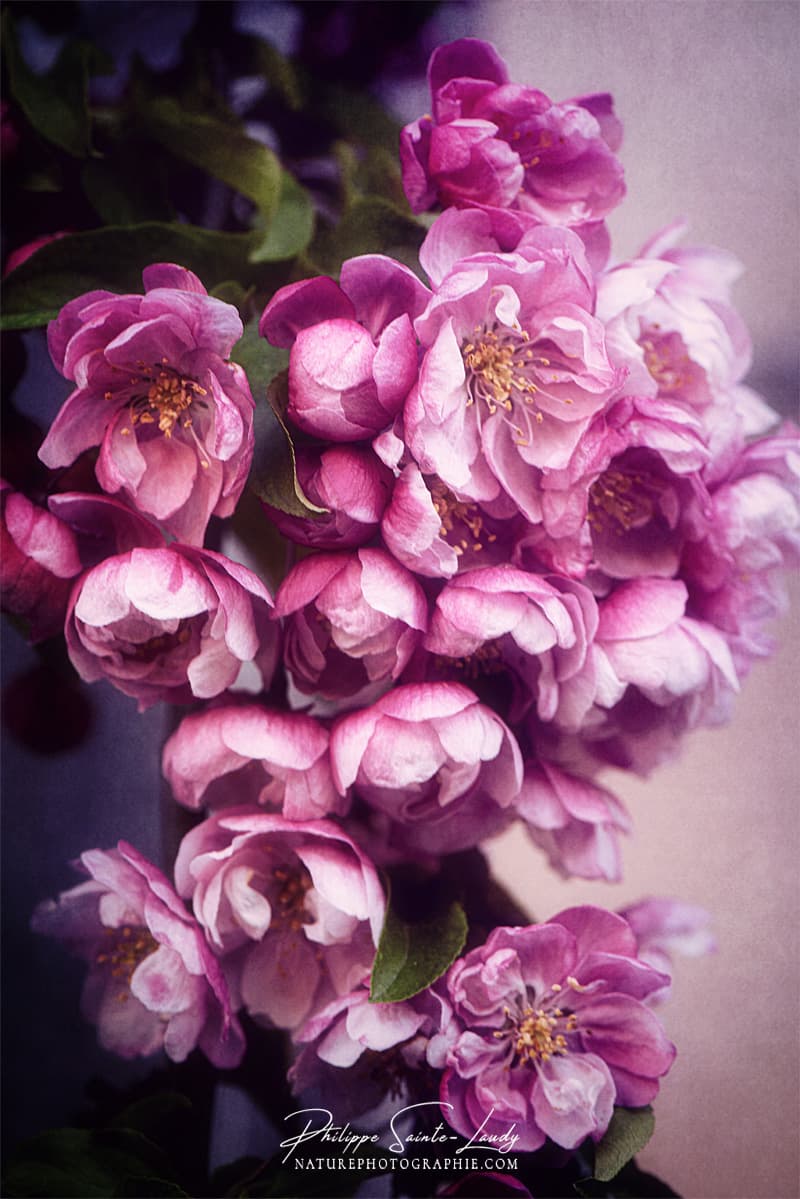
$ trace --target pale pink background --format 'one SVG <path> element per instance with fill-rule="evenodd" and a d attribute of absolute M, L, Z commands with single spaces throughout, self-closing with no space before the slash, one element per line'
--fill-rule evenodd
<path fill-rule="evenodd" d="M 674 995 L 663 1015 L 680 1055 L 656 1105 L 657 1133 L 640 1161 L 690 1199 L 789 1199 L 800 1194 L 800 1035 L 798 918 L 800 914 L 799 746 L 800 586 L 794 588 L 794 616 L 779 625 L 780 652 L 770 662 L 757 665 L 743 687 L 732 726 L 693 734 L 678 759 L 645 782 L 609 772 L 606 781 L 629 803 L 637 830 L 625 853 L 625 882 L 617 886 L 561 882 L 543 868 L 521 834 L 509 833 L 491 845 L 492 864 L 536 916 L 542 919 L 571 904 L 589 901 L 615 907 L 648 894 L 673 894 L 711 909 L 720 947 L 714 958 L 678 962 Z M 627 131 L 623 150 L 630 195 L 611 221 L 616 256 L 632 254 L 652 230 L 686 213 L 695 238 L 733 250 L 748 268 L 736 291 L 737 305 L 747 318 L 755 343 L 754 379 L 771 399 L 797 414 L 798 156 L 800 5 L 767 0 L 640 0 L 493 1 L 483 4 L 473 31 L 494 41 L 509 63 L 513 78 L 539 87 L 556 99 L 597 90 L 612 90 Z"/>

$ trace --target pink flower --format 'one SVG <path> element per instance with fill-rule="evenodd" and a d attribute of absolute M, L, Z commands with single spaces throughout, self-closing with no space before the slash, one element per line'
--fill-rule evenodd
<path fill-rule="evenodd" d="M 276 628 L 268 619 L 272 601 L 262 582 L 247 569 L 214 552 L 174 544 L 162 549 L 136 549 L 107 559 L 83 576 L 71 599 L 65 630 L 70 658 L 81 677 L 89 683 L 105 677 L 124 693 L 138 699 L 140 711 L 163 699 L 176 704 L 215 697 L 232 684 L 244 662 L 255 661 L 268 685 L 274 669 L 277 652 Z"/>
<path fill-rule="evenodd" d="M 509 499 L 533 524 L 542 521 L 541 473 L 566 468 L 593 416 L 607 405 L 621 378 L 607 358 L 603 326 L 590 314 L 594 303 L 592 276 L 579 239 L 566 229 L 534 229 L 522 253 L 478 255 L 459 261 L 442 283 L 415 326 L 424 349 L 418 384 L 412 389 L 404 409 L 405 440 L 422 473 L 434 475 L 460 499 L 486 504 Z"/>
<path fill-rule="evenodd" d="M 446 583 L 438 597 L 423 644 L 440 671 L 448 662 L 466 678 L 509 669 L 516 682 L 515 718 L 536 702 L 541 719 L 551 719 L 557 708 L 559 686 L 583 668 L 591 633 L 596 626 L 595 603 L 592 594 L 576 582 L 563 592 L 550 580 L 505 564 L 463 573 Z"/>
<path fill-rule="evenodd" d="M 382 255 L 366 255 L 343 263 L 339 285 L 326 276 L 302 281 L 280 289 L 265 308 L 259 326 L 260 333 L 275 346 L 290 348 L 288 417 L 305 431 L 330 441 L 343 442 L 365 440 L 390 425 L 417 376 L 417 347 L 411 323 L 424 307 L 430 293 L 408 268 Z"/>
<path fill-rule="evenodd" d="M 621 201 L 625 193 L 622 167 L 614 153 L 621 141 L 621 126 L 613 114 L 611 96 L 598 94 L 555 105 L 543 92 L 509 82 L 506 65 L 491 44 L 469 37 L 435 49 L 428 70 L 433 114 L 405 127 L 401 135 L 400 151 L 404 187 L 412 208 L 418 213 L 437 204 L 518 209 L 540 224 L 575 225 L 602 219 Z"/>
<path fill-rule="evenodd" d="M 616 882 L 623 878 L 618 834 L 630 832 L 631 824 L 625 808 L 613 794 L 590 780 L 567 772 L 543 760 L 526 762 L 524 781 L 515 807 L 533 841 L 546 852 L 550 865 L 564 877 L 572 876 Z"/>
<path fill-rule="evenodd" d="M 516 741 L 507 726 L 468 689 L 460 684 L 440 682 L 396 687 L 368 708 L 340 717 L 331 734 L 331 759 L 334 781 L 342 795 L 352 786 L 364 801 L 390 816 L 403 843 L 433 854 L 471 847 L 507 823 L 522 780 L 522 762 Z"/>
<path fill-rule="evenodd" d="M 24 618 L 28 622 L 31 640 L 36 642 L 59 633 L 63 628 L 74 578 L 80 573 L 82 566 L 75 537 L 70 527 L 56 516 L 34 504 L 4 480 L 0 480 L 0 596 L 3 610 Z"/>
<path fill-rule="evenodd" d="M 556 571 L 576 578 L 598 570 L 613 579 L 650 575 L 667 578 L 677 573 L 685 545 L 705 534 L 710 500 L 701 474 L 711 457 L 698 416 L 666 400 L 652 397 L 623 397 L 594 418 L 565 469 L 545 472 L 541 482 L 541 524 L 530 528 L 517 544 L 516 559 L 523 565 L 542 563 Z"/>
<path fill-rule="evenodd" d="M 655 395 L 703 414 L 706 421 L 717 421 L 717 407 L 728 424 L 732 419 L 739 436 L 765 431 L 768 411 L 764 403 L 739 384 L 751 364 L 751 345 L 746 326 L 730 303 L 730 289 L 742 267 L 731 255 L 710 247 L 675 248 L 684 226 L 677 224 L 654 236 L 641 252 L 640 257 L 610 270 L 598 280 L 597 314 L 606 325 L 609 356 L 614 363 L 628 368 L 625 393 L 637 396 Z"/>
<path fill-rule="evenodd" d="M 507 561 L 511 554 L 515 534 L 526 526 L 523 518 L 512 515 L 504 518 L 492 515 L 478 503 L 459 499 L 437 478 L 426 480 L 416 465 L 412 461 L 404 466 L 397 480 L 381 523 L 381 534 L 387 547 L 395 558 L 417 573 L 432 578 L 449 577 L 461 570 L 494 562 Z"/>
<path fill-rule="evenodd" d="M 237 975 L 243 1001 L 250 1014 L 282 1028 L 294 1029 L 330 1000 L 347 993 L 371 967 L 383 920 L 385 901 L 376 870 L 359 848 L 336 824 L 327 821 L 295 822 L 251 807 L 222 811 L 190 831 L 182 841 L 174 867 L 178 893 L 191 898 L 195 914 L 217 952 L 225 955 L 232 975 Z"/>
<path fill-rule="evenodd" d="M 676 1052 L 655 1015 L 641 1002 L 664 984 L 664 977 L 638 959 L 634 933 L 621 917 L 591 906 L 568 909 L 544 924 L 493 930 L 486 943 L 453 964 L 446 978 L 456 1036 L 447 1053 L 441 1092 L 443 1114 L 462 1136 L 506 1132 L 513 1123 L 522 1151 L 539 1149 L 547 1137 L 564 1148 L 573 1149 L 588 1136 L 598 1142 L 608 1126 L 615 1104 L 635 1108 L 649 1103 L 658 1092 L 659 1078 L 669 1070 Z"/>
<path fill-rule="evenodd" d="M 427 625 L 427 600 L 415 578 L 381 549 L 366 548 L 350 553 L 321 553 L 302 560 L 292 568 L 276 595 L 275 616 L 285 618 L 284 641 L 284 663 L 298 689 L 305 694 L 315 693 L 332 700 L 371 696 L 386 688 L 403 670 Z"/>
<path fill-rule="evenodd" d="M 83 1015 L 98 1026 L 100 1045 L 126 1058 L 149 1055 L 163 1048 L 172 1060 L 180 1063 L 197 1044 L 216 1067 L 237 1067 L 244 1052 L 244 1037 L 233 1012 L 225 978 L 199 927 L 188 913 L 164 875 L 129 845 L 121 841 L 115 850 L 90 850 L 81 855 L 80 865 L 90 880 L 38 906 L 33 918 L 33 930 L 61 939 L 91 964 L 82 997 Z"/>
<path fill-rule="evenodd" d="M 307 518 L 290 515 L 266 504 L 264 509 L 283 535 L 296 543 L 320 549 L 343 549 L 358 546 L 370 540 L 377 530 L 392 487 L 392 474 L 368 448 L 349 445 L 332 445 L 322 450 L 297 445 L 295 449 L 295 462 L 298 480 L 304 493 L 311 502 L 327 510 L 326 514 Z"/>
<path fill-rule="evenodd" d="M 178 802 L 191 809 L 228 807 L 245 803 L 259 803 L 280 809 L 289 820 L 309 820 L 342 811 L 343 804 L 333 785 L 330 770 L 327 731 L 311 717 L 297 713 L 286 713 L 250 704 L 213 708 L 185 717 L 164 747 L 162 769 Z"/>
<path fill-rule="evenodd" d="M 752 443 L 733 460 L 729 471 L 713 489 L 710 499 L 710 515 L 706 537 L 688 548 L 683 570 L 690 588 L 692 612 L 722 631 L 731 648 L 739 675 L 746 674 L 754 659 L 770 653 L 774 645 L 764 626 L 787 607 L 782 572 L 800 562 L 800 444 L 797 428 L 787 423 L 778 435 Z"/>
<path fill-rule="evenodd" d="M 581 745 L 605 761 L 646 774 L 658 762 L 675 754 L 678 738 L 686 731 L 702 725 L 715 725 L 727 720 L 739 682 L 726 640 L 711 624 L 686 616 L 687 590 L 682 580 L 641 578 L 621 584 L 599 604 L 600 621 L 584 670 L 568 686 L 559 701 L 567 715 L 562 727 L 576 728 L 569 710 L 571 686 L 585 711 L 580 727 Z M 555 715 L 555 724 L 562 724 L 561 711 Z"/>
<path fill-rule="evenodd" d="M 108 493 L 120 492 L 125 500 L 163 525 L 175 538 L 201 545 L 210 515 L 230 516 L 245 484 L 253 452 L 253 401 L 244 371 L 226 360 L 243 329 L 235 308 L 209 296 L 194 274 L 172 264 L 156 264 L 143 271 L 145 295 L 117 295 L 103 291 L 90 292 L 68 303 L 47 330 L 50 353 L 58 371 L 78 385 L 53 422 L 39 455 L 51 469 L 70 464 L 84 451 L 99 445 L 96 475 L 101 487 Z"/>
<path fill-rule="evenodd" d="M 404 1102 L 429 1094 L 430 1072 L 427 1061 L 427 1046 L 431 1037 L 437 1035 L 449 1009 L 445 999 L 434 990 L 428 989 L 403 1002 L 375 1003 L 369 1000 L 369 981 L 368 977 L 346 995 L 336 999 L 314 1014 L 295 1034 L 295 1041 L 305 1045 L 289 1072 L 288 1078 L 296 1095 L 312 1089 L 316 1101 L 322 1101 L 348 1120 L 375 1108 L 389 1095 Z"/>

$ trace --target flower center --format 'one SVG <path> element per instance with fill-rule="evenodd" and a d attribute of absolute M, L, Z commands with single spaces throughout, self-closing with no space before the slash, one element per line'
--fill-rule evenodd
<path fill-rule="evenodd" d="M 109 928 L 105 930 L 109 943 L 102 951 L 97 953 L 95 961 L 100 965 L 106 965 L 113 977 L 129 985 L 133 973 L 140 963 L 159 948 L 159 944 L 145 926 L 135 926 L 125 925 L 118 928 Z"/>
<path fill-rule="evenodd" d="M 521 1021 L 516 1025 L 513 1035 L 513 1046 L 515 1056 L 521 1065 L 548 1061 L 553 1055 L 566 1055 L 568 1051 L 566 1038 L 562 1033 L 556 1032 L 562 1012 L 557 1008 L 552 1015 L 541 1009 L 533 1009 L 529 1007 L 524 1012 Z"/>
<path fill-rule="evenodd" d="M 170 439 L 175 425 L 179 420 L 185 429 L 191 426 L 191 417 L 183 416 L 190 407 L 195 397 L 207 395 L 206 390 L 193 380 L 179 375 L 172 367 L 163 366 L 152 372 L 143 373 L 143 382 L 149 381 L 149 386 L 145 394 L 138 397 L 131 403 L 131 425 L 157 423 L 159 430 L 166 438 Z"/>
<path fill-rule="evenodd" d="M 452 545 L 456 555 L 460 557 L 466 551 L 481 552 L 484 548 L 484 540 L 488 543 L 496 541 L 496 535 L 485 531 L 483 519 L 476 505 L 458 500 L 438 479 L 432 484 L 431 493 L 434 507 L 441 520 L 440 536 Z"/>
<path fill-rule="evenodd" d="M 441 670 L 449 668 L 457 670 L 463 678 L 474 681 L 482 674 L 496 674 L 505 672 L 505 664 L 500 646 L 496 639 L 485 643 L 477 648 L 473 653 L 463 657 L 455 658 L 442 655 L 436 655 L 434 660 L 437 667 Z"/>
<path fill-rule="evenodd" d="M 170 365 L 167 359 L 162 359 L 161 364 L 148 366 L 142 360 L 136 364 L 138 374 L 130 376 L 129 384 L 124 390 L 129 396 L 130 426 L 120 429 L 123 435 L 130 436 L 132 429 L 139 425 L 156 425 L 165 438 L 171 439 L 176 426 L 187 430 L 200 451 L 201 465 L 206 468 L 208 464 L 192 427 L 193 421 L 188 412 L 193 404 L 202 406 L 202 400 L 208 391 L 192 378 L 183 375 Z M 105 392 L 105 400 L 112 400 L 116 394 L 110 390 Z"/>
<path fill-rule="evenodd" d="M 652 478 L 637 473 L 632 475 L 620 470 L 605 471 L 589 488 L 589 510 L 587 516 L 590 525 L 597 533 L 606 531 L 611 524 L 618 536 L 645 525 L 652 519 L 654 512 L 654 498 L 660 489 Z"/>
<path fill-rule="evenodd" d="M 162 655 L 172 652 L 189 640 L 191 636 L 191 631 L 188 621 L 182 619 L 176 632 L 157 634 L 145 641 L 131 646 L 126 655 L 139 661 L 146 662 L 153 662 Z"/>
<path fill-rule="evenodd" d="M 677 392 L 692 381 L 692 377 L 696 372 L 696 367 L 689 357 L 681 337 L 677 333 L 659 334 L 658 326 L 654 326 L 639 343 L 643 351 L 645 366 L 661 392 Z"/>
<path fill-rule="evenodd" d="M 551 360 L 535 352 L 531 345 L 529 333 L 520 329 L 504 328 L 500 331 L 477 326 L 474 331 L 477 336 L 462 346 L 462 356 L 466 369 L 467 405 L 484 404 L 490 416 L 500 411 L 508 413 L 524 411 L 529 434 L 531 415 L 538 425 L 544 420 L 543 413 L 538 410 L 535 397 L 540 394 L 555 398 L 544 390 L 544 381 L 541 376 L 541 369 L 551 367 Z M 530 441 L 523 428 L 509 421 L 518 445 L 529 445 Z M 551 381 L 557 383 L 559 377 L 553 374 Z M 563 401 L 570 404 L 569 397 Z"/>
<path fill-rule="evenodd" d="M 555 1056 L 566 1056 L 569 1052 L 568 1035 L 576 1031 L 578 1024 L 578 1019 L 576 1014 L 557 1005 L 557 997 L 564 989 L 561 984 L 553 984 L 543 997 L 545 1001 L 541 1006 L 535 1007 L 531 1004 L 524 1007 L 518 1006 L 515 1012 L 507 1007 L 504 1012 L 508 1022 L 505 1028 L 495 1031 L 494 1037 L 507 1043 L 509 1053 L 508 1066 L 524 1066 L 545 1063 Z M 566 979 L 566 988 L 580 992 L 588 990 L 571 976 Z"/>
<path fill-rule="evenodd" d="M 304 924 L 313 923 L 314 917 L 305 909 L 306 893 L 313 887 L 311 877 L 304 868 L 296 869 L 277 866 L 273 871 L 273 877 L 278 887 L 276 901 L 272 906 L 276 919 L 289 927 L 291 931 L 298 932 Z"/>

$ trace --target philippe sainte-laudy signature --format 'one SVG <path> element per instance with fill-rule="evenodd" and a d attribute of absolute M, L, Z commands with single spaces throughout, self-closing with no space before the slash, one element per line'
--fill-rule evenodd
<path fill-rule="evenodd" d="M 491 1109 L 480 1126 L 467 1141 L 453 1132 L 448 1126 L 440 1122 L 430 1131 L 403 1131 L 401 1126 L 410 1112 L 425 1107 L 452 1108 L 451 1104 L 430 1101 L 404 1107 L 393 1114 L 388 1122 L 388 1132 L 392 1138 L 388 1148 L 391 1153 L 404 1154 L 408 1146 L 417 1149 L 424 1145 L 448 1143 L 454 1141 L 462 1142 L 453 1152 L 459 1155 L 470 1149 L 482 1148 L 501 1153 L 510 1153 L 519 1139 L 514 1123 L 503 1133 L 491 1132 L 486 1129 L 496 1109 Z M 342 1125 L 335 1124 L 332 1112 L 328 1108 L 308 1107 L 288 1114 L 283 1121 L 305 1117 L 305 1125 L 301 1130 L 281 1141 L 279 1147 L 286 1150 L 282 1162 L 289 1160 L 298 1148 L 312 1141 L 329 1146 L 336 1146 L 338 1153 L 355 1156 L 366 1147 L 378 1147 L 383 1133 L 353 1129 L 348 1122 Z"/>

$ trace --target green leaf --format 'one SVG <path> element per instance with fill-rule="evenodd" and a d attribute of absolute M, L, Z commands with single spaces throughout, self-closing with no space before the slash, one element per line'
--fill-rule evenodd
<path fill-rule="evenodd" d="M 452 902 L 446 909 L 420 922 L 408 923 L 400 918 L 389 904 L 372 972 L 370 998 L 371 1002 L 396 1002 L 408 999 L 436 981 L 450 966 L 463 948 L 468 930 L 466 917 L 460 903 Z"/>
<path fill-rule="evenodd" d="M 320 111 L 347 139 L 360 141 L 366 145 L 384 146 L 393 151 L 397 150 L 401 126 L 399 122 L 387 112 L 380 103 L 364 92 L 344 87 L 338 84 L 322 84 L 319 88 Z"/>
<path fill-rule="evenodd" d="M 314 229 L 314 210 L 309 194 L 294 178 L 290 173 L 284 170 L 281 174 L 280 194 L 276 210 L 271 217 L 269 227 L 263 239 L 250 254 L 250 261 L 255 263 L 284 260 L 294 257 L 305 250 L 311 240 Z"/>
<path fill-rule="evenodd" d="M 337 274 L 343 261 L 354 256 L 370 253 L 380 253 L 402 258 L 404 249 L 415 257 L 427 231 L 423 225 L 397 205 L 382 197 L 369 195 L 355 199 L 335 228 L 323 231 L 312 244 L 310 251 L 311 258 L 332 274 Z"/>
<path fill-rule="evenodd" d="M 287 350 L 275 347 L 259 334 L 257 318 L 245 325 L 243 335 L 233 348 L 230 358 L 243 367 L 248 377 L 253 394 L 257 402 L 266 396 L 268 388 L 280 373 L 288 368 L 289 354 Z"/>
<path fill-rule="evenodd" d="M 167 195 L 166 180 L 166 154 L 151 145 L 147 148 L 126 146 L 102 160 L 95 158 L 89 159 L 81 170 L 81 183 L 86 197 L 104 224 L 122 226 L 150 221 L 168 221 L 175 215 Z M 141 158 L 146 152 L 148 159 L 147 171 L 141 170 Z"/>
<path fill-rule="evenodd" d="M 648 1143 L 654 1132 L 655 1120 L 653 1111 L 650 1106 L 639 1108 L 616 1107 L 607 1130 L 602 1139 L 595 1147 L 595 1156 L 594 1177 L 600 1181 L 611 1181 L 633 1157 Z"/>
<path fill-rule="evenodd" d="M 251 38 L 251 45 L 257 70 L 263 75 L 271 90 L 282 99 L 288 108 L 293 111 L 299 111 L 305 103 L 305 91 L 299 75 L 293 63 L 282 55 L 272 44 L 257 38 Z"/>
<path fill-rule="evenodd" d="M 178 1184 L 166 1179 L 152 1178 L 128 1177 L 117 1185 L 113 1193 L 113 1199 L 190 1199 L 189 1194 Z"/>
<path fill-rule="evenodd" d="M 283 371 L 269 384 L 266 401 L 257 398 L 254 422 L 255 447 L 249 482 L 250 487 L 260 499 L 281 511 L 291 515 L 308 518 L 323 514 L 326 510 L 315 505 L 305 496 L 297 478 L 292 440 L 281 414 L 285 410 L 288 386 L 288 371 Z M 240 341 L 232 355 L 235 361 L 242 361 L 237 355 L 242 353 Z M 257 388 L 251 377 L 251 387 Z"/>
<path fill-rule="evenodd" d="M 254 245 L 254 235 L 212 232 L 186 224 L 150 222 L 139 225 L 111 227 L 65 236 L 45 246 L 11 273 L 4 282 L 4 311 L 0 326 L 4 329 L 25 329 L 45 324 L 54 318 L 66 302 L 87 291 L 102 289 L 125 293 L 142 291 L 141 272 L 146 265 L 161 261 L 176 262 L 194 271 L 208 288 L 235 277 L 244 284 L 258 273 L 248 265 L 247 258 Z M 259 281 L 265 282 L 262 267 Z"/>
<path fill-rule="evenodd" d="M 157 1140 L 165 1122 L 177 1114 L 191 1111 L 192 1105 L 187 1096 L 175 1091 L 159 1091 L 131 1103 L 108 1122 L 106 1127 L 111 1129 L 115 1128 L 130 1129 Z"/>
<path fill-rule="evenodd" d="M 144 128 L 152 137 L 176 156 L 200 168 L 252 200 L 269 225 L 277 208 L 281 189 L 281 168 L 277 156 L 264 145 L 249 137 L 237 124 L 204 114 L 187 112 L 173 97 L 163 96 L 151 100 L 141 107 L 138 115 Z"/>
<path fill-rule="evenodd" d="M 152 1178 L 155 1173 L 161 1173 L 166 1163 L 162 1152 L 138 1132 L 128 1129 L 101 1130 L 97 1131 L 69 1128 L 48 1131 L 27 1141 L 15 1154 L 4 1176 L 4 1194 L 13 1199 L 36 1196 L 57 1199 L 106 1199 L 130 1179 Z M 145 1195 L 143 1191 L 129 1191 L 123 1193 Z"/>
<path fill-rule="evenodd" d="M 9 90 L 30 123 L 45 139 L 77 158 L 85 158 L 91 151 L 91 121 L 87 101 L 88 75 L 107 71 L 110 65 L 91 44 L 73 40 L 67 42 L 54 65 L 46 74 L 38 75 L 29 68 L 20 51 L 12 16 L 8 8 L 3 18 L 3 38 Z"/>

